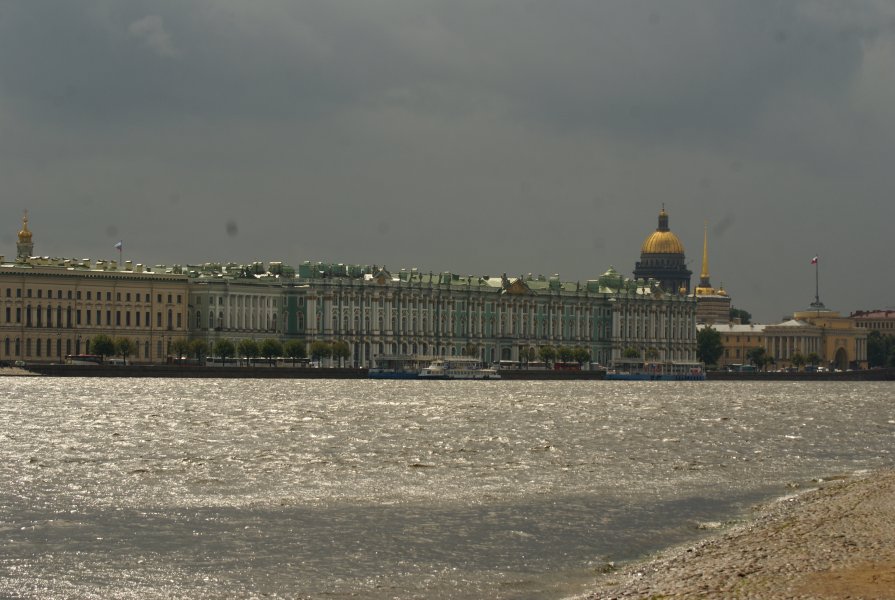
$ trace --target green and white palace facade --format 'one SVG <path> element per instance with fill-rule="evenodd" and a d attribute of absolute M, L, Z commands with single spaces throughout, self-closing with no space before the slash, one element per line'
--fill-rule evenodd
<path fill-rule="evenodd" d="M 211 347 L 218 338 L 232 339 L 275 337 L 281 340 L 347 342 L 351 350 L 350 364 L 367 367 L 380 355 L 415 354 L 432 356 L 475 355 L 487 362 L 535 357 L 543 345 L 587 348 L 593 361 L 606 365 L 632 347 L 641 352 L 653 347 L 664 360 L 695 361 L 696 303 L 691 296 L 664 293 L 655 282 L 625 279 L 612 268 L 599 278 L 582 283 L 561 281 L 558 277 L 491 277 L 461 276 L 451 273 L 423 273 L 415 269 L 390 273 L 386 268 L 305 262 L 297 271 L 275 262 L 268 271 L 260 265 L 205 265 L 187 268 L 191 314 L 189 323 L 191 336 L 205 339 Z"/>

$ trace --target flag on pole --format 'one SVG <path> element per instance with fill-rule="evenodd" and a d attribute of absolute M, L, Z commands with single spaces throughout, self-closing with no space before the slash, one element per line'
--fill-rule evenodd
<path fill-rule="evenodd" d="M 122 250 L 123 246 L 123 241 L 118 241 L 114 246 L 115 249 L 118 250 Z"/>
<path fill-rule="evenodd" d="M 816 256 L 811 259 L 810 264 L 815 265 L 818 263 L 818 256 Z"/>

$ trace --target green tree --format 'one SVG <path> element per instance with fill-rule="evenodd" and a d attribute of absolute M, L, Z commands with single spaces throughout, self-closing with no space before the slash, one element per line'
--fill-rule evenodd
<path fill-rule="evenodd" d="M 479 348 L 477 344 L 470 342 L 463 346 L 460 353 L 464 356 L 468 356 L 473 357 L 477 356 Z"/>
<path fill-rule="evenodd" d="M 189 355 L 196 359 L 198 363 L 202 364 L 208 353 L 208 343 L 202 339 L 194 339 L 189 342 Z"/>
<path fill-rule="evenodd" d="M 558 357 L 560 361 L 564 363 L 571 362 L 574 356 L 574 352 L 570 347 L 566 346 L 559 346 L 556 352 Z"/>
<path fill-rule="evenodd" d="M 226 366 L 227 359 L 235 356 L 236 349 L 232 341 L 225 338 L 223 338 L 216 341 L 214 349 L 216 356 L 222 359 L 222 364 Z"/>
<path fill-rule="evenodd" d="M 529 347 L 523 350 L 521 354 L 522 359 L 527 363 L 535 361 L 537 357 L 537 352 L 534 347 Z"/>
<path fill-rule="evenodd" d="M 178 359 L 179 358 L 189 356 L 190 352 L 189 340 L 182 338 L 178 338 L 170 343 L 170 349 Z"/>
<path fill-rule="evenodd" d="M 658 349 L 654 347 L 650 347 L 645 350 L 644 355 L 647 360 L 656 360 L 660 357 L 660 353 Z"/>
<path fill-rule="evenodd" d="M 573 357 L 574 361 L 581 365 L 585 363 L 590 361 L 591 355 L 590 351 L 586 348 L 582 347 L 576 347 L 573 351 Z"/>
<path fill-rule="evenodd" d="M 707 365 L 716 365 L 718 360 L 723 353 L 723 347 L 720 333 L 712 327 L 705 327 L 697 332 L 697 359 Z"/>
<path fill-rule="evenodd" d="M 540 358 L 544 363 L 548 365 L 555 360 L 556 356 L 556 349 L 551 345 L 544 345 L 539 348 L 538 353 Z"/>
<path fill-rule="evenodd" d="M 94 337 L 91 344 L 92 352 L 102 357 L 113 356 L 116 354 L 116 350 L 115 343 L 112 338 L 104 334 L 99 334 Z"/>
<path fill-rule="evenodd" d="M 284 348 L 282 343 L 278 340 L 273 338 L 269 338 L 262 341 L 259 347 L 260 355 L 266 358 L 268 362 L 275 365 L 274 359 L 283 355 Z"/>
<path fill-rule="evenodd" d="M 135 352 L 136 346 L 135 342 L 129 338 L 123 337 L 115 340 L 115 353 L 122 357 L 124 363 L 126 366 L 128 357 Z"/>
<path fill-rule="evenodd" d="M 623 353 L 623 357 L 627 359 L 636 359 L 640 358 L 640 351 L 632 347 L 627 347 Z"/>
<path fill-rule="evenodd" d="M 757 369 L 762 370 L 768 361 L 766 349 L 762 347 L 754 347 L 747 351 L 746 357 Z"/>
<path fill-rule="evenodd" d="M 895 335 L 889 334 L 885 335 L 875 330 L 868 333 L 867 338 L 867 352 L 868 366 L 872 368 L 876 367 L 895 366 L 895 339 Z"/>
<path fill-rule="evenodd" d="M 819 365 L 821 362 L 821 358 L 816 352 L 812 352 L 807 355 L 806 359 L 806 363 L 813 366 Z"/>
<path fill-rule="evenodd" d="M 245 357 L 247 365 L 251 364 L 252 360 L 258 356 L 260 351 L 258 343 L 253 339 L 241 339 L 237 345 L 237 352 L 240 357 Z"/>
<path fill-rule="evenodd" d="M 799 369 L 806 364 L 806 360 L 804 356 L 799 352 L 795 352 L 790 359 L 790 362 L 798 369 Z"/>
<path fill-rule="evenodd" d="M 305 358 L 307 354 L 306 351 L 306 347 L 304 343 L 298 340 L 288 340 L 284 346 L 284 355 L 292 359 L 292 366 L 295 367 L 295 363 L 297 359 Z"/>
<path fill-rule="evenodd" d="M 332 347 L 328 342 L 318 340 L 311 343 L 310 348 L 310 353 L 313 360 L 318 362 L 325 358 L 332 356 Z"/>
<path fill-rule="evenodd" d="M 729 315 L 731 321 L 733 321 L 738 318 L 742 324 L 750 324 L 752 316 L 750 313 L 744 310 L 731 307 Z"/>
<path fill-rule="evenodd" d="M 344 341 L 334 341 L 331 346 L 333 359 L 337 360 L 340 367 L 344 365 L 344 361 L 351 357 L 351 352 L 349 344 Z"/>

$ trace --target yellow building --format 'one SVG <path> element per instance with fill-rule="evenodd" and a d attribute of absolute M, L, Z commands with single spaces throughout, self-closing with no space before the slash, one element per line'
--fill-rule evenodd
<path fill-rule="evenodd" d="M 747 324 L 729 323 L 701 324 L 698 328 L 711 327 L 719 332 L 723 351 L 718 363 L 720 368 L 741 364 L 748 364 L 748 352 L 757 347 L 765 348 L 767 358 L 773 358 L 772 368 L 786 368 L 794 366 L 794 357 L 798 355 L 805 359 L 815 353 L 819 358 L 819 366 L 839 370 L 867 368 L 867 348 L 866 331 L 857 327 L 853 319 L 840 316 L 838 312 L 826 310 L 808 310 L 794 313 L 794 318 L 777 324 Z"/>
<path fill-rule="evenodd" d="M 767 349 L 765 339 L 765 325 L 757 324 L 742 324 L 729 322 L 727 323 L 701 324 L 697 328 L 710 327 L 719 332 L 723 351 L 718 361 L 718 368 L 726 368 L 732 365 L 749 364 L 747 353 L 758 346 Z"/>
<path fill-rule="evenodd" d="M 854 319 L 841 316 L 839 312 L 830 310 L 818 310 L 815 308 L 794 313 L 794 319 L 804 322 L 819 330 L 819 354 L 824 364 L 832 368 L 843 370 L 850 368 L 867 368 L 867 331 L 858 327 Z"/>
<path fill-rule="evenodd" d="M 27 213 L 18 237 L 16 261 L 8 262 L 0 255 L 0 361 L 64 362 L 66 355 L 91 354 L 91 340 L 101 333 L 114 338 L 127 338 L 135 343 L 136 351 L 128 358 L 138 363 L 165 362 L 172 341 L 188 337 L 188 303 L 187 276 L 173 272 L 157 272 L 128 261 L 121 266 L 115 261 L 56 259 L 33 256 L 32 232 L 28 229 Z"/>

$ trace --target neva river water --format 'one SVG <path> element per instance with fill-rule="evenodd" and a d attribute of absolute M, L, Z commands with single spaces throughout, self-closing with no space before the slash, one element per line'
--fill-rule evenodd
<path fill-rule="evenodd" d="M 755 502 L 810 487 L 813 479 L 893 466 L 895 408 L 892 383 L 746 382 L 427 382 L 323 380 L 223 380 L 7 378 L 0 379 L 0 596 L 30 598 L 561 598 L 582 591 L 605 562 L 628 560 L 706 534 L 706 524 L 743 517 Z"/>

